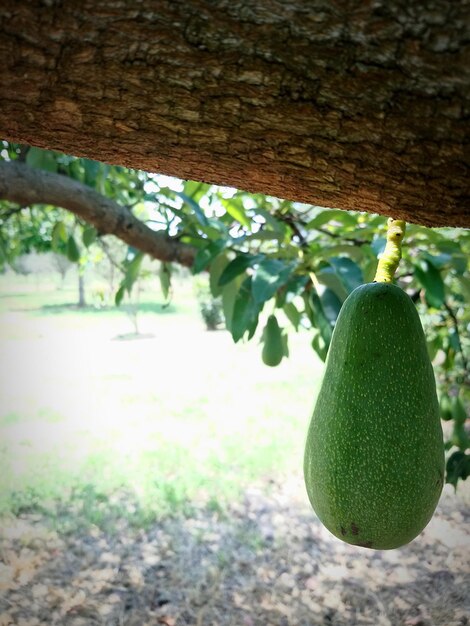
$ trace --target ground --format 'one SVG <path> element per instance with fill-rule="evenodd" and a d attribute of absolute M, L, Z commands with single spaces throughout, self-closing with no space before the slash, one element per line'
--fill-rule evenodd
<path fill-rule="evenodd" d="M 321 365 L 314 357 L 306 334 L 291 335 L 291 358 L 276 369 L 262 366 L 258 344 L 234 345 L 226 332 L 206 332 L 198 316 L 191 290 L 181 284 L 173 306 L 165 309 L 150 299 L 144 301 L 140 323 L 143 337 L 131 337 L 131 319 L 114 309 L 78 311 L 69 305 L 71 292 L 38 284 L 36 277 L 0 283 L 0 339 L 2 356 L 0 422 L 0 626 L 90 625 L 165 626 L 327 626 L 462 626 L 470 623 L 470 485 L 463 484 L 455 495 L 447 484 L 434 519 L 418 539 L 399 550 L 377 552 L 349 546 L 335 539 L 323 528 L 308 505 L 301 477 L 301 456 L 307 424 L 321 376 Z"/>
<path fill-rule="evenodd" d="M 378 552 L 346 545 L 328 534 L 306 504 L 302 486 L 296 478 L 282 484 L 262 483 L 247 490 L 241 500 L 218 512 L 209 507 L 195 508 L 190 515 L 161 519 L 144 530 L 134 528 L 124 519 L 112 534 L 101 531 L 95 526 L 63 535 L 52 530 L 40 515 L 22 514 L 2 528 L 0 579 L 0 625 L 34 626 L 56 624 L 71 626 L 104 625 L 149 626 L 153 625 L 288 626 L 332 625 L 339 626 L 463 626 L 470 623 L 470 537 L 468 500 L 446 490 L 434 519 L 418 539 L 402 549 Z"/>

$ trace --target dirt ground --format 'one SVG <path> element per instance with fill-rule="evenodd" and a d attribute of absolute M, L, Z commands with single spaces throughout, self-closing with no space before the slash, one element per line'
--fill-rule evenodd
<path fill-rule="evenodd" d="M 312 514 L 298 478 L 279 485 L 273 483 L 251 488 L 240 501 L 221 513 L 202 506 L 189 517 L 161 520 L 144 532 L 122 521 L 116 532 L 107 534 L 95 527 L 69 534 L 57 534 L 39 514 L 28 514 L 2 521 L 0 532 L 0 626 L 38 626 L 42 625 L 85 626 L 149 626 L 153 625 L 176 626 L 317 626 L 462 626 L 470 623 L 470 512 L 468 490 L 456 498 L 447 486 L 432 522 L 417 540 L 398 550 L 378 552 L 349 546 L 333 538 Z"/>

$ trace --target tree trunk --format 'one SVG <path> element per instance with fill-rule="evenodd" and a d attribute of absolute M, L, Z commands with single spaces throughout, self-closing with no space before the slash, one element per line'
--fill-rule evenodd
<path fill-rule="evenodd" d="M 85 290 L 85 283 L 83 274 L 79 269 L 78 274 L 78 289 L 79 293 L 78 308 L 82 308 L 86 306 Z"/>
<path fill-rule="evenodd" d="M 243 2 L 239 0 L 148 0 L 137 2 L 118 0 L 72 2 L 3 0 L 0 15 L 0 53 L 2 60 L 0 135 L 7 139 L 128 166 L 270 194 L 317 205 L 382 213 L 429 225 L 470 226 L 469 117 L 470 97 L 469 6 L 466 2 L 383 0 L 304 0 Z"/>

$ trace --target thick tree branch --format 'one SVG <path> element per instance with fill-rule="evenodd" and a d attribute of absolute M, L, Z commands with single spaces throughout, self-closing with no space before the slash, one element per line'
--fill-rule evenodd
<path fill-rule="evenodd" d="M 80 2 L 2 0 L 0 15 L 0 56 L 3 65 L 0 86 L 0 138 L 183 178 L 221 184 L 321 206 L 381 213 L 425 225 L 470 227 L 470 177 L 469 164 L 470 111 L 469 6 L 467 2 L 384 0 L 345 2 L 334 0 L 205 0 L 128 2 L 124 0 L 84 0 Z"/>
<path fill-rule="evenodd" d="M 193 264 L 195 251 L 192 247 L 152 230 L 134 216 L 128 209 L 101 195 L 85 185 L 65 176 L 32 168 L 20 162 L 0 162 L 0 198 L 23 205 L 48 204 L 66 209 L 91 224 L 102 234 L 113 234 L 127 243 L 156 259 L 168 262 L 176 262 L 189 267 Z"/>

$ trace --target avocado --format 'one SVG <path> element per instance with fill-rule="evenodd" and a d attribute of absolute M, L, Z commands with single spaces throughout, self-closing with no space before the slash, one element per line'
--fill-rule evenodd
<path fill-rule="evenodd" d="M 264 329 L 262 339 L 264 343 L 262 353 L 262 359 L 265 365 L 273 367 L 278 366 L 285 354 L 286 347 L 284 339 L 276 317 L 274 314 L 269 316 L 267 323 Z"/>
<path fill-rule="evenodd" d="M 67 247 L 66 251 L 67 257 L 69 261 L 74 263 L 79 261 L 80 257 L 80 252 L 73 236 L 69 235 L 67 242 Z"/>
<path fill-rule="evenodd" d="M 339 314 L 330 345 L 324 376 L 307 435 L 304 463 L 304 476 L 309 499 L 320 520 L 334 535 L 348 543 L 374 549 L 393 549 L 410 542 L 422 531 L 432 517 L 443 487 L 444 477 L 444 447 L 435 380 L 420 319 L 413 303 L 405 292 L 391 283 L 371 283 L 357 287 L 346 299 Z"/>
<path fill-rule="evenodd" d="M 441 419 L 446 420 L 444 421 L 449 421 L 453 419 L 452 410 L 452 403 L 450 397 L 446 393 L 442 393 L 440 397 L 440 403 Z"/>

